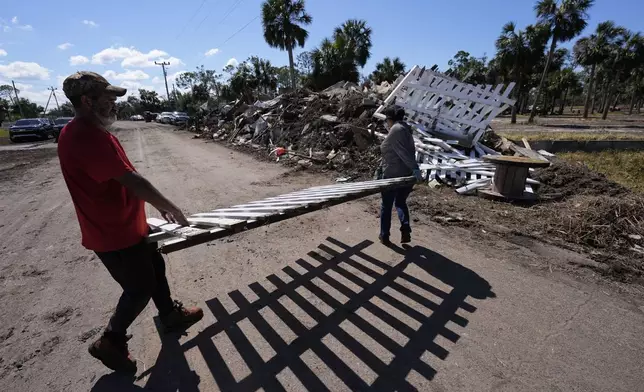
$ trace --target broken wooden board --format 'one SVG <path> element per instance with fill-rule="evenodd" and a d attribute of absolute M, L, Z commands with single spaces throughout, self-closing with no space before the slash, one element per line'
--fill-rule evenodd
<path fill-rule="evenodd" d="M 187 218 L 193 225 L 212 226 L 211 230 L 192 227 L 180 227 L 157 218 L 149 218 L 147 223 L 158 232 L 148 235 L 147 242 L 160 242 L 159 250 L 163 253 L 170 253 L 196 245 L 233 235 L 241 230 L 247 230 L 288 219 L 325 208 L 400 187 L 413 185 L 417 180 L 413 177 L 404 177 L 393 179 L 379 180 L 312 188 L 297 192 L 231 207 L 193 215 Z M 289 208 L 282 208 L 284 203 L 288 203 Z M 256 206 L 259 210 L 253 210 Z"/>

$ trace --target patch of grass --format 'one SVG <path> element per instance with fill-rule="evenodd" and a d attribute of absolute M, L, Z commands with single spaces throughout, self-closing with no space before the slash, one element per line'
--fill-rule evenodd
<path fill-rule="evenodd" d="M 0 129 L 0 138 L 8 138 L 9 136 L 9 131 L 4 129 Z"/>
<path fill-rule="evenodd" d="M 603 151 L 590 153 L 584 152 L 562 153 L 556 154 L 560 158 L 583 163 L 592 169 L 605 175 L 610 179 L 631 189 L 640 192 L 644 192 L 644 151 Z"/>
<path fill-rule="evenodd" d="M 559 132 L 513 132 L 497 131 L 498 134 L 507 138 L 507 139 L 519 141 L 525 136 L 528 140 L 538 141 L 541 140 L 564 140 L 587 141 L 621 140 L 644 140 L 644 132 Z"/>

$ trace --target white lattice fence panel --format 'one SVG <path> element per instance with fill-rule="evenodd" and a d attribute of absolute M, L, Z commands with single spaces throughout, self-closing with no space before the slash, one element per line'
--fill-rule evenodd
<path fill-rule="evenodd" d="M 386 106 L 393 103 L 405 109 L 408 121 L 418 124 L 427 129 L 435 130 L 450 135 L 462 142 L 466 139 L 474 146 L 492 120 L 502 112 L 516 102 L 508 97 L 514 87 L 514 83 L 510 83 L 505 89 L 503 85 L 491 86 L 493 85 L 478 86 L 462 82 L 436 72 L 415 66 L 396 86 L 390 95 L 386 98 L 384 103 L 376 112 L 375 116 L 382 118 L 382 112 Z"/>

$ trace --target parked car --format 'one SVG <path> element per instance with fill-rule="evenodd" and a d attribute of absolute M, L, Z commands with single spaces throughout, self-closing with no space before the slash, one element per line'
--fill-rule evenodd
<path fill-rule="evenodd" d="M 190 117 L 184 112 L 173 112 L 173 119 L 172 124 L 177 125 L 182 125 L 187 123 L 190 119 Z"/>
<path fill-rule="evenodd" d="M 145 111 L 143 115 L 145 122 L 151 122 L 151 121 L 156 119 L 157 115 L 156 113 L 148 112 L 150 111 Z"/>
<path fill-rule="evenodd" d="M 172 112 L 162 112 L 157 118 L 157 122 L 164 124 L 172 124 L 174 120 L 174 116 Z"/>
<path fill-rule="evenodd" d="M 54 126 L 52 120 L 44 118 L 34 118 L 30 119 L 23 119 L 16 121 L 14 125 L 10 127 L 9 132 L 10 140 L 14 142 L 21 138 L 38 138 L 42 140 L 47 140 L 54 135 Z"/>
<path fill-rule="evenodd" d="M 54 120 L 54 136 L 56 143 L 63 127 L 73 119 L 73 117 L 59 117 Z"/>
<path fill-rule="evenodd" d="M 143 121 L 144 119 L 145 118 L 141 115 L 134 115 L 130 117 L 130 120 L 133 121 Z"/>

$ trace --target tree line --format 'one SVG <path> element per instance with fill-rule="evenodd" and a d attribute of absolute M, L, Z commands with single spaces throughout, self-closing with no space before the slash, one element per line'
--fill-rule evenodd
<path fill-rule="evenodd" d="M 475 57 L 465 50 L 459 50 L 449 62 L 446 74 L 468 83 L 479 84 L 516 83 L 513 94 L 517 102 L 512 109 L 511 117 L 514 124 L 518 114 L 530 114 L 529 122 L 538 114 L 563 114 L 568 108 L 583 107 L 580 114 L 586 118 L 598 111 L 604 119 L 620 105 L 626 105 L 630 115 L 635 109 L 639 113 L 644 95 L 644 39 L 641 34 L 609 21 L 601 22 L 589 36 L 578 37 L 586 27 L 594 0 L 540 0 L 534 6 L 535 22 L 520 30 L 512 21 L 503 25 L 495 44 L 496 53 L 492 56 Z M 365 20 L 350 19 L 335 28 L 314 49 L 295 54 L 295 49 L 304 47 L 309 37 L 307 28 L 314 20 L 307 12 L 304 0 L 265 0 L 261 6 L 263 37 L 268 45 L 288 52 L 288 66 L 275 66 L 268 60 L 254 56 L 218 71 L 199 66 L 193 71 L 181 74 L 176 81 L 178 88 L 166 99 L 155 92 L 141 89 L 138 97 L 132 96 L 118 103 L 122 117 L 147 111 L 181 110 L 193 114 L 204 108 L 238 99 L 251 103 L 258 99 L 268 99 L 281 91 L 303 87 L 318 91 L 341 81 L 365 84 L 391 82 L 408 70 L 399 57 L 386 57 L 376 64 L 374 71 L 368 75 L 363 75 L 364 66 L 371 57 L 372 31 Z M 8 112 L 15 112 L 0 86 L 0 114 L 4 98 Z M 576 39 L 572 51 L 559 46 Z M 40 108 L 29 106 L 35 111 Z"/>

